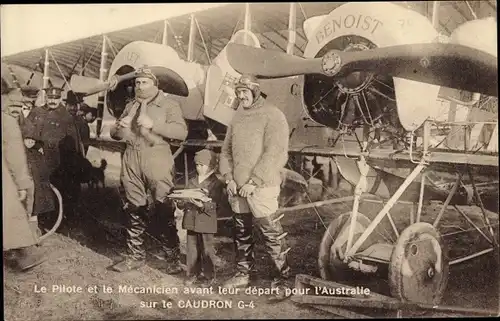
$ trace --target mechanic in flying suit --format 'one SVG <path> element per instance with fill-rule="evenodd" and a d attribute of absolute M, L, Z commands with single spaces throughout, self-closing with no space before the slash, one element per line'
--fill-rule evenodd
<path fill-rule="evenodd" d="M 43 144 L 43 168 L 37 168 L 37 176 L 39 176 L 39 181 L 46 183 L 47 179 L 58 189 L 62 196 L 63 200 L 63 211 L 66 217 L 70 217 L 75 213 L 75 209 L 80 192 L 80 184 L 78 180 L 82 154 L 81 148 L 81 144 L 73 118 L 60 101 L 62 101 L 62 88 L 53 87 L 45 89 L 46 97 L 46 103 L 42 106 L 34 108 L 30 113 L 26 119 L 23 128 L 23 133 L 29 133 L 30 137 L 24 138 L 38 138 L 36 139 L 25 139 L 25 144 L 28 149 L 31 149 L 38 139 Z M 54 210 L 53 205 L 49 199 L 43 199 L 38 203 L 35 196 L 35 207 L 39 204 L 40 210 L 44 212 Z"/>
<path fill-rule="evenodd" d="M 234 235 L 236 248 L 237 273 L 230 279 L 225 282 L 224 286 L 229 288 L 236 287 L 246 287 L 249 283 L 249 274 L 254 264 L 254 242 L 252 233 L 254 223 L 262 233 L 267 250 L 277 270 L 277 277 L 273 279 L 272 287 L 280 286 L 289 275 L 290 271 L 287 261 L 287 251 L 284 238 L 286 235 L 279 221 L 281 217 L 277 215 L 281 178 L 280 172 L 287 162 L 288 156 L 289 128 L 284 114 L 277 108 L 265 100 L 260 91 L 260 85 L 255 77 L 251 75 L 243 75 L 235 85 L 235 92 L 243 108 L 238 109 L 227 131 L 221 152 L 219 169 L 227 184 L 227 191 L 235 225 L 235 231 Z"/>
<path fill-rule="evenodd" d="M 125 208 L 128 214 L 127 241 L 128 255 L 124 260 L 113 267 L 118 273 L 136 269 L 144 265 L 146 256 L 143 235 L 147 227 L 146 220 L 148 211 L 147 196 L 147 190 L 150 190 L 155 202 L 154 207 L 154 214 L 162 227 L 164 232 L 160 237 L 167 262 L 166 273 L 171 274 L 181 273 L 179 241 L 174 214 L 175 207 L 167 197 L 173 187 L 174 161 L 167 139 L 185 140 L 187 136 L 187 126 L 183 118 L 180 104 L 158 88 L 158 81 L 155 75 L 148 69 L 140 69 L 135 80 L 135 99 L 126 104 L 125 110 L 111 130 L 111 137 L 116 140 L 124 139 L 128 143 L 122 159 L 121 181 L 124 188 L 127 201 Z"/>

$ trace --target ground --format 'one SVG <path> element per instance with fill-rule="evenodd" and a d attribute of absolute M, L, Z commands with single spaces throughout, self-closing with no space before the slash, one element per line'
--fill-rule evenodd
<path fill-rule="evenodd" d="M 55 234 L 44 242 L 43 247 L 47 249 L 47 262 L 25 273 L 20 273 L 9 267 L 4 267 L 4 318 L 10 321 L 39 319 L 62 320 L 182 319 L 295 318 L 313 318 L 324 319 L 337 318 L 331 314 L 295 304 L 289 300 L 278 303 L 269 303 L 266 296 L 218 294 L 216 287 L 213 295 L 184 294 L 183 275 L 169 276 L 163 272 L 163 261 L 150 257 L 145 268 L 125 274 L 119 274 L 109 270 L 109 266 L 118 260 L 124 251 L 123 216 L 119 209 L 120 205 L 116 176 L 107 175 L 107 188 L 98 191 L 88 190 L 83 192 L 80 209 L 84 215 L 76 221 L 64 223 Z M 318 246 L 325 230 L 331 220 L 339 214 L 350 211 L 351 203 L 344 203 L 286 213 L 282 221 L 291 247 L 290 260 L 294 272 L 318 276 L 317 259 Z M 480 258 L 451 267 L 448 285 L 443 301 L 443 305 L 449 305 L 499 311 L 498 266 L 490 254 Z M 217 279 L 222 281 L 232 273 L 232 245 L 229 222 L 221 221 L 218 237 L 217 254 L 221 259 Z M 472 250 L 486 248 L 487 244 L 472 232 L 448 235 L 445 239 L 452 257 L 462 256 Z M 263 289 L 269 288 L 271 265 L 261 246 L 257 246 L 256 288 Z M 233 304 L 232 308 L 185 308 L 177 306 L 180 301 L 199 298 L 225 300 Z M 456 212 L 446 211 L 442 225 L 442 233 L 470 228 Z M 174 294 L 119 293 L 121 288 L 130 287 L 158 286 L 180 291 Z M 397 205 L 391 212 L 400 233 L 408 220 L 409 205 Z M 381 204 L 363 203 L 359 210 L 372 219 Z M 372 279 L 368 284 L 382 292 L 387 291 L 387 278 Z M 425 207 L 423 220 L 431 222 L 438 212 L 434 206 Z M 70 292 L 70 288 L 81 286 L 82 293 Z M 348 189 L 338 191 L 339 197 L 350 194 Z M 148 247 L 153 248 L 156 242 L 148 237 Z M 491 215 L 492 222 L 498 225 L 498 215 Z M 479 225 L 478 209 L 472 219 Z M 373 312 L 372 316 L 391 316 L 380 312 Z M 157 302 L 156 308 L 143 307 Z M 104 288 L 112 289 L 112 293 L 104 293 Z M 317 194 L 312 189 L 311 193 L 313 201 Z M 173 305 L 169 308 L 163 308 L 169 302 Z M 384 228 L 391 229 L 388 224 L 382 224 Z M 47 293 L 41 293 L 46 286 Z"/>

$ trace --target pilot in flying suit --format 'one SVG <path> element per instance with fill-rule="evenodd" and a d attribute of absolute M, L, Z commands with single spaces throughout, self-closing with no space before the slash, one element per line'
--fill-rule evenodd
<path fill-rule="evenodd" d="M 118 273 L 136 269 L 144 265 L 146 254 L 143 243 L 143 234 L 146 230 L 147 202 L 147 190 L 150 190 L 155 202 L 154 214 L 164 230 L 160 237 L 167 262 L 166 273 L 173 274 L 181 272 L 180 261 L 179 239 L 174 216 L 175 207 L 167 197 L 173 187 L 174 161 L 167 139 L 185 140 L 187 136 L 187 126 L 183 118 L 179 103 L 174 100 L 158 88 L 158 81 L 155 75 L 148 69 L 143 69 L 136 74 L 135 99 L 127 103 L 123 113 L 111 130 L 111 137 L 116 140 L 124 139 L 128 143 L 122 159 L 121 181 L 124 188 L 127 201 L 125 208 L 129 217 L 127 242 L 128 254 L 124 260 L 113 267 Z"/>
<path fill-rule="evenodd" d="M 226 180 L 228 197 L 232 209 L 235 226 L 235 234 L 237 273 L 223 285 L 228 288 L 235 287 L 246 287 L 249 282 L 249 274 L 254 264 L 254 241 L 252 235 L 252 230 L 254 223 L 262 233 L 266 247 L 278 273 L 273 282 L 272 287 L 280 286 L 289 275 L 290 269 L 287 262 L 287 253 L 290 249 L 285 246 L 285 234 L 280 221 L 280 217 L 277 213 L 281 181 L 281 170 L 286 165 L 288 157 L 289 128 L 284 114 L 277 108 L 266 101 L 260 92 L 260 86 L 255 77 L 248 75 L 243 75 L 236 84 L 235 91 L 242 107 L 238 109 L 228 128 L 220 156 L 220 172 Z"/>

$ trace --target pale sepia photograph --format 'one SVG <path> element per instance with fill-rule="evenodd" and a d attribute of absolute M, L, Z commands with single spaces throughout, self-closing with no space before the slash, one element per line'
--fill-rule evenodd
<path fill-rule="evenodd" d="M 497 4 L 496 0 L 458 1 L 67 4 L 1 4 L 1 55 L 3 266 L 4 319 L 10 321 L 43 320 L 318 319 L 457 317 L 494 317 L 500 315 L 499 228 Z"/>

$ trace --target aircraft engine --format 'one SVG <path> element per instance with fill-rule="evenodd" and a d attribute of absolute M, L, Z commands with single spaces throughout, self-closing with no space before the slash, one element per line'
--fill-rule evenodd
<path fill-rule="evenodd" d="M 416 130 L 429 115 L 432 107 L 435 103 L 440 88 L 439 86 L 363 71 L 355 71 L 342 78 L 333 78 L 318 74 L 304 74 L 303 105 L 312 120 L 335 129 L 351 129 L 365 124 L 394 133 Z M 309 42 L 303 56 L 307 58 L 320 58 L 332 49 L 350 52 L 405 44 L 430 43 L 437 39 L 438 34 L 428 19 L 418 13 L 390 3 L 357 3 L 353 2 L 342 5 L 327 15 L 306 20 L 303 27 Z"/>
<path fill-rule="evenodd" d="M 110 68 L 108 81 L 115 75 L 123 75 L 133 71 L 143 66 L 159 66 L 167 68 L 176 76 L 180 76 L 187 86 L 189 93 L 188 97 L 175 96 L 181 103 L 184 118 L 191 120 L 203 119 L 202 113 L 206 67 L 196 63 L 192 63 L 182 60 L 173 48 L 160 44 L 141 41 L 135 41 L 125 46 L 116 56 Z M 106 97 L 106 105 L 109 112 L 112 116 L 117 117 L 121 114 L 127 101 L 134 96 L 134 88 L 135 84 L 132 78 L 131 80 L 120 82 L 115 89 L 107 92 Z M 159 88 L 166 92 L 175 94 L 175 87 L 174 78 L 167 77 L 159 77 Z"/>

